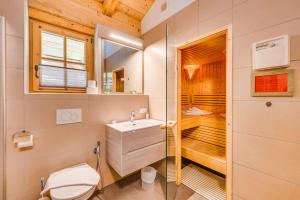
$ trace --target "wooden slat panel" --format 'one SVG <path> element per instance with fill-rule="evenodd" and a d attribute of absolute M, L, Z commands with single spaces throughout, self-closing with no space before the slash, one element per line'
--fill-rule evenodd
<path fill-rule="evenodd" d="M 128 33 L 136 36 L 140 36 L 140 21 L 137 20 L 125 14 L 120 13 L 111 17 L 102 14 L 103 10 L 101 2 L 93 0 L 63 0 L 65 1 L 57 0 L 29 0 L 29 7 L 37 9 L 53 14 L 52 15 L 66 19 L 91 28 L 95 28 L 96 24 L 101 24 L 124 31 Z"/>
<path fill-rule="evenodd" d="M 137 11 L 145 15 L 146 13 L 154 2 L 154 0 L 120 0 L 120 2 Z"/>
<path fill-rule="evenodd" d="M 140 21 L 143 19 L 144 15 L 144 14 L 139 12 L 136 10 L 131 8 L 124 4 L 120 2 L 119 2 L 116 8 L 116 10 L 121 12 L 131 17 Z"/>
<path fill-rule="evenodd" d="M 193 80 L 190 80 L 186 70 L 183 67 L 181 75 L 182 79 L 181 83 L 182 87 L 182 94 L 195 95 L 195 94 L 200 95 L 219 95 L 226 94 L 226 62 L 224 61 L 218 61 L 220 62 L 208 63 L 210 64 L 201 65 L 197 71 L 195 73 L 192 79 Z"/>
<path fill-rule="evenodd" d="M 190 100 L 189 95 L 183 95 L 185 94 L 181 95 L 181 103 L 184 107 L 185 106 L 190 104 Z"/>
<path fill-rule="evenodd" d="M 189 138 L 205 142 L 219 146 L 226 148 L 226 130 L 224 129 L 218 129 L 210 127 L 203 126 L 199 126 L 191 129 L 184 130 L 182 133 L 183 137 L 189 137 Z"/>
<path fill-rule="evenodd" d="M 226 96 L 224 95 L 204 95 L 194 94 L 192 97 L 192 104 L 195 105 L 217 105 L 215 106 L 225 105 L 226 103 Z"/>
<path fill-rule="evenodd" d="M 182 152 L 182 156 L 195 162 L 203 165 L 214 170 L 223 174 L 226 174 L 226 153 L 225 148 L 197 140 L 191 139 L 186 137 L 182 139 L 182 146 L 181 150 Z"/>
<path fill-rule="evenodd" d="M 83 25 L 57 16 L 52 15 L 51 13 L 45 12 L 41 10 L 29 7 L 29 15 L 31 19 L 33 19 L 41 21 L 46 23 L 64 28 L 81 33 L 93 36 L 95 32 L 95 29 L 88 26 Z"/>
<path fill-rule="evenodd" d="M 221 114 L 209 114 L 211 115 L 193 116 L 187 116 L 183 115 L 182 117 L 181 124 L 181 130 L 189 129 L 192 128 L 200 126 L 206 126 L 215 128 L 220 129 L 225 129 L 225 117 Z"/>

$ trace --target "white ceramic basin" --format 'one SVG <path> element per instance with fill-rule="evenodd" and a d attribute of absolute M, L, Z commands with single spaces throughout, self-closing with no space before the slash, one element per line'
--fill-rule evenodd
<path fill-rule="evenodd" d="M 126 132 L 140 129 L 147 128 L 155 126 L 159 126 L 165 123 L 162 121 L 157 120 L 153 119 L 143 119 L 139 120 L 134 120 L 134 123 L 130 122 L 132 121 L 119 122 L 121 123 L 108 124 L 106 125 L 120 132 Z"/>

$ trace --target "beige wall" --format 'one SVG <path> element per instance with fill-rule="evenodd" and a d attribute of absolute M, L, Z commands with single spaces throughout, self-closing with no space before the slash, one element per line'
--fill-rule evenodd
<path fill-rule="evenodd" d="M 6 200 L 31 200 L 38 199 L 40 187 L 40 177 L 48 175 L 52 171 L 83 162 L 87 162 L 95 166 L 95 157 L 92 151 L 96 144 L 96 141 L 100 140 L 102 145 L 105 145 L 105 134 L 104 125 L 112 120 L 120 121 L 129 119 L 131 110 L 135 110 L 137 114 L 140 107 L 148 107 L 148 96 L 117 96 L 69 95 L 24 95 L 23 92 L 23 43 L 24 39 L 23 34 L 23 4 L 21 0 L 7 0 L 0 6 L 4 11 L 4 15 L 7 19 L 6 30 L 7 44 L 6 50 L 7 56 L 6 74 L 7 82 L 6 104 L 7 120 L 6 139 L 7 149 L 7 193 Z M 81 108 L 83 113 L 83 122 L 78 124 L 57 126 L 55 123 L 55 110 L 58 108 Z M 21 129 L 25 129 L 31 131 L 34 135 L 34 149 L 20 152 L 12 143 L 12 134 Z M 105 162 L 104 146 L 102 146 L 102 166 L 105 185 L 109 184 L 120 178 Z"/>
<path fill-rule="evenodd" d="M 199 0 L 165 22 L 169 24 L 171 29 L 168 41 L 171 46 L 167 49 L 172 50 L 172 46 L 202 35 L 231 23 L 233 27 L 233 121 L 233 199 L 252 200 L 286 199 L 297 200 L 300 196 L 300 126 L 299 122 L 300 116 L 300 14 L 300 1 L 296 0 L 216 0 Z M 291 37 L 291 67 L 295 69 L 295 96 L 283 98 L 255 98 L 250 96 L 251 50 L 251 43 L 261 40 L 288 33 Z M 157 47 L 164 52 L 164 24 L 162 24 L 144 35 L 146 45 L 145 58 L 145 72 L 151 72 L 151 77 L 145 78 L 145 87 L 147 94 L 154 95 L 149 98 L 150 109 L 154 113 L 165 108 L 163 102 L 159 103 L 164 97 L 164 89 L 158 90 L 155 81 L 159 81 L 163 85 L 165 69 L 164 56 L 155 56 L 153 48 Z M 273 105 L 269 109 L 265 105 L 265 101 L 272 101 Z M 168 59 L 168 63 L 175 62 L 172 53 Z M 172 78 L 168 78 L 168 84 L 171 85 Z M 174 98 L 175 94 L 169 94 L 169 98 Z M 169 76 L 175 78 L 173 71 Z M 147 59 L 147 55 L 153 55 Z M 160 117 L 165 114 L 161 112 Z"/>

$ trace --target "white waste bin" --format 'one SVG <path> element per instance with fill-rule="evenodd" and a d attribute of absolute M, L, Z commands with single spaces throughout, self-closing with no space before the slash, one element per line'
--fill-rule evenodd
<path fill-rule="evenodd" d="M 141 171 L 142 187 L 142 188 L 147 190 L 148 189 L 152 188 L 154 182 L 156 177 L 157 170 L 155 168 L 151 167 L 147 166 L 149 167 L 142 168 Z"/>

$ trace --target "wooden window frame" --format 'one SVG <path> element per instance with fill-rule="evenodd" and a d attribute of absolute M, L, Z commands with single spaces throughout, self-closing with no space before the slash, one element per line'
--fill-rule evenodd
<path fill-rule="evenodd" d="M 64 87 L 66 88 L 50 87 L 40 87 L 39 82 L 39 78 L 36 77 L 35 72 L 35 66 L 40 64 L 42 59 L 41 54 L 41 35 L 42 31 L 53 33 L 59 35 L 65 36 L 65 42 L 67 37 L 78 40 L 85 41 L 85 56 L 86 62 L 87 80 L 91 80 L 94 79 L 93 52 L 93 36 L 87 35 L 56 26 L 41 22 L 36 20 L 30 19 L 29 24 L 29 33 L 30 38 L 29 42 L 30 56 L 29 65 L 30 63 L 29 72 L 29 92 L 46 93 L 85 93 L 87 89 L 79 88 L 70 88 Z M 64 60 L 60 62 L 64 62 L 64 66 L 66 67 L 66 41 L 64 44 Z M 49 60 L 56 60 L 54 59 L 50 59 L 46 58 Z M 71 61 L 67 63 L 72 63 Z"/>

